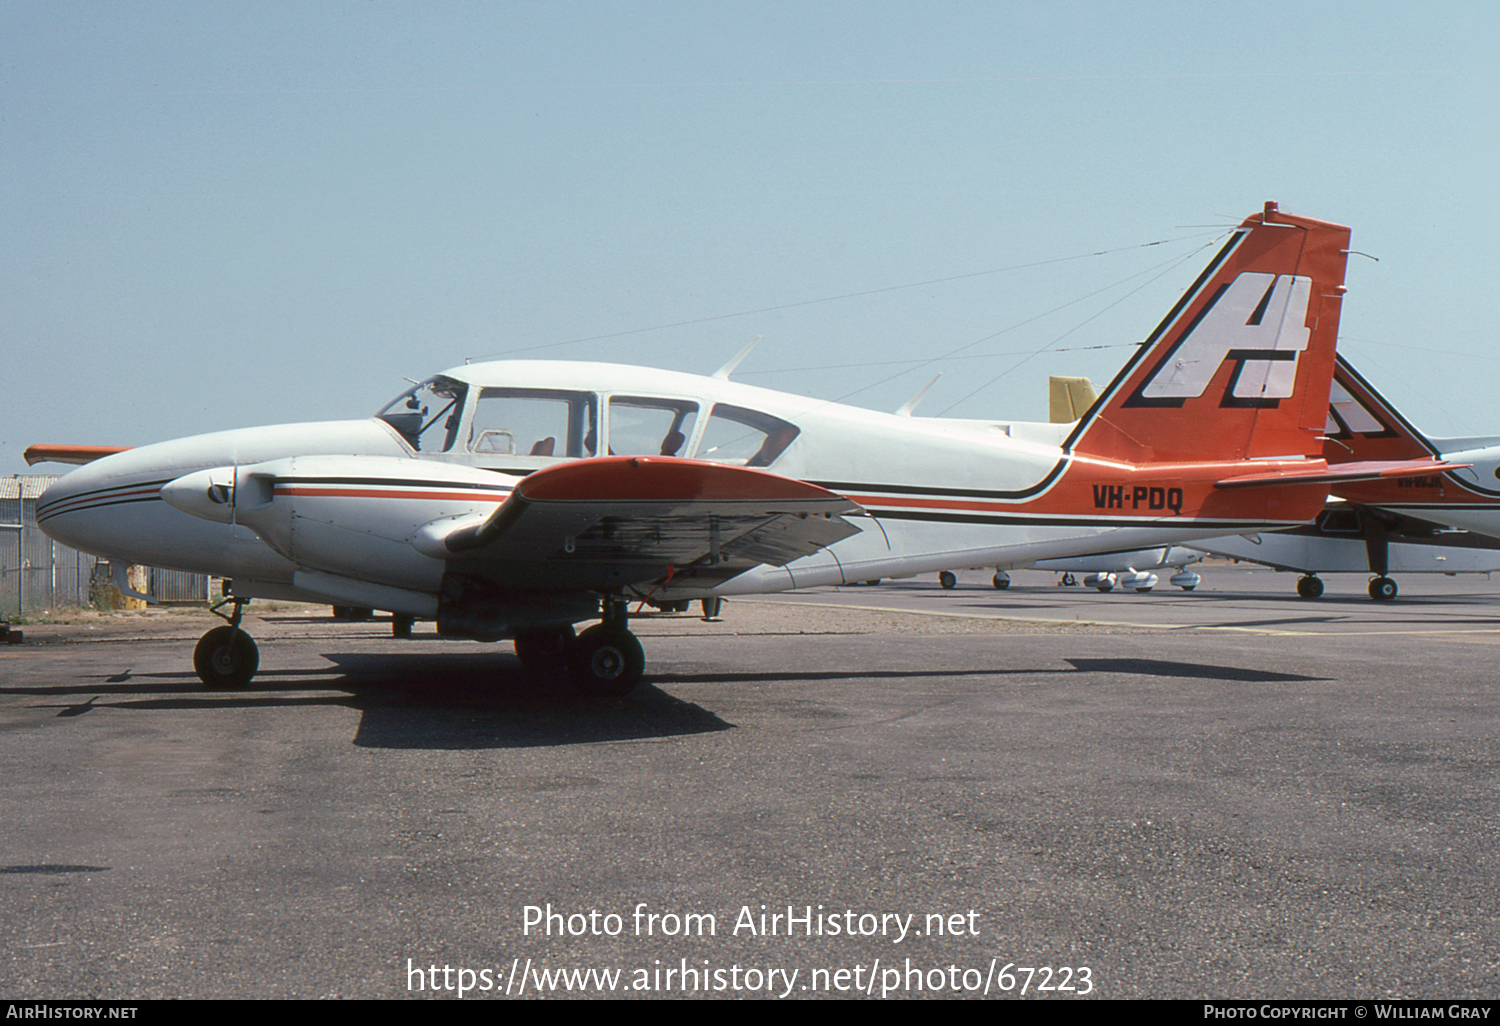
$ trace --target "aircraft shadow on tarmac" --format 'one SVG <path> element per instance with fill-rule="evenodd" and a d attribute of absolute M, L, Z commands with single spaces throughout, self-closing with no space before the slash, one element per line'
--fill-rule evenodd
<path fill-rule="evenodd" d="M 1066 660 L 1079 671 L 1087 673 L 1127 674 L 1158 677 L 1189 678 L 1244 683 L 1313 682 L 1332 678 L 1258 670 L 1236 666 L 1224 666 L 1124 657 L 1118 658 L 1070 658 Z"/>
<path fill-rule="evenodd" d="M 678 699 L 648 684 L 639 685 L 628 697 L 606 698 L 579 695 L 553 681 L 533 676 L 514 661 L 498 659 L 491 652 L 439 654 L 324 653 L 338 668 L 337 686 L 354 692 L 349 704 L 364 713 L 354 744 L 365 747 L 438 749 L 507 748 L 536 747 L 640 740 L 721 731 L 733 726 L 698 705 Z"/>
<path fill-rule="evenodd" d="M 578 695 L 529 673 L 512 660 L 497 660 L 491 652 L 435 654 L 323 653 L 335 668 L 263 671 L 248 689 L 205 692 L 192 672 L 92 675 L 66 687 L 0 688 L 0 693 L 44 696 L 89 695 L 85 701 L 56 705 L 58 717 L 74 717 L 109 709 L 148 711 L 336 706 L 359 710 L 362 716 L 353 744 L 363 747 L 401 749 L 507 749 L 642 740 L 720 731 L 734 726 L 708 710 L 668 694 L 660 688 L 693 683 L 779 683 L 937 678 L 1072 677 L 1079 674 L 1128 675 L 1249 683 L 1316 681 L 1325 678 L 1228 666 L 1136 658 L 1064 658 L 1069 667 L 992 667 L 920 670 L 844 670 L 789 672 L 683 672 L 655 674 L 626 698 L 598 698 Z"/>
<path fill-rule="evenodd" d="M 105 872 L 110 871 L 111 867 L 65 864 L 44 864 L 28 864 L 4 866 L 0 866 L 0 875 L 8 874 L 61 875 L 65 874 Z"/>
<path fill-rule="evenodd" d="M 194 672 L 91 674 L 65 686 L 0 688 L 0 695 L 30 695 L 54 699 L 31 708 L 56 708 L 59 719 L 77 717 L 109 710 L 162 711 L 336 706 L 359 710 L 363 715 L 353 743 L 364 747 L 430 749 L 516 748 L 638 740 L 720 731 L 733 726 L 712 713 L 643 683 L 625 699 L 584 696 L 527 672 L 513 659 L 497 659 L 492 653 L 323 653 L 334 668 L 262 670 L 248 688 L 205 691 Z M 60 696 L 79 696 L 85 700 L 57 703 Z"/>

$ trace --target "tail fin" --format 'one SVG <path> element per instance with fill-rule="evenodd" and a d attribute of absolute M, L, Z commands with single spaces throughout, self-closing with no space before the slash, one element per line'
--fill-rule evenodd
<path fill-rule="evenodd" d="M 1091 380 L 1086 377 L 1050 376 L 1049 381 L 1049 423 L 1071 423 L 1080 419 L 1098 398 Z"/>
<path fill-rule="evenodd" d="M 1364 460 L 1407 460 L 1440 455 L 1436 446 L 1411 424 L 1343 358 L 1339 357 L 1336 365 L 1325 432 L 1326 440 L 1324 455 L 1330 465 Z"/>
<path fill-rule="evenodd" d="M 1346 227 L 1281 213 L 1269 202 L 1262 213 L 1248 217 L 1068 437 L 1064 447 L 1076 454 L 1133 463 L 1321 457 L 1350 232 Z"/>
<path fill-rule="evenodd" d="M 1330 400 L 1324 455 L 1332 473 L 1366 462 L 1416 462 L 1424 459 L 1445 460 L 1429 474 L 1395 480 L 1358 482 L 1337 486 L 1336 494 L 1352 502 L 1374 505 L 1422 506 L 1428 508 L 1434 521 L 1449 523 L 1452 509 L 1488 508 L 1481 521 L 1463 520 L 1453 525 L 1493 534 L 1493 511 L 1500 498 L 1500 491 L 1493 483 L 1500 473 L 1496 460 L 1500 437 L 1431 440 L 1411 424 L 1344 359 L 1338 358 Z M 1437 512 L 1448 507 L 1449 517 Z"/>

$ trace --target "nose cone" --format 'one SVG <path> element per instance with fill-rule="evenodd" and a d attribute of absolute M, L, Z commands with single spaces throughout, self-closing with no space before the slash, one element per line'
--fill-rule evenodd
<path fill-rule="evenodd" d="M 37 523 L 49 537 L 72 548 L 98 555 L 121 555 L 110 545 L 115 536 L 114 530 L 127 516 L 128 508 L 144 504 L 156 504 L 162 480 L 130 472 L 120 473 L 122 467 L 114 461 L 129 458 L 129 452 L 96 461 L 71 472 L 44 490 L 37 503 Z"/>
<path fill-rule="evenodd" d="M 232 523 L 229 502 L 233 502 L 234 466 L 238 465 L 241 491 L 246 489 L 245 466 L 308 452 L 399 456 L 405 452 L 386 425 L 376 420 L 277 425 L 220 432 L 136 447 L 79 467 L 49 487 L 38 501 L 38 524 L 51 538 L 81 551 L 147 565 L 204 572 L 224 572 L 218 566 L 203 571 L 191 550 L 207 551 L 229 534 L 216 525 Z M 246 496 L 242 493 L 236 514 L 243 523 Z M 214 487 L 229 484 L 228 494 Z"/>

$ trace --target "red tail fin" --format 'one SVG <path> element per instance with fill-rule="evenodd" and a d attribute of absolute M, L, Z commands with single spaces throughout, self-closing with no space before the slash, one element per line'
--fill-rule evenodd
<path fill-rule="evenodd" d="M 1325 434 L 1327 439 L 1324 455 L 1330 465 L 1365 460 L 1395 460 L 1416 459 L 1439 455 L 1436 447 L 1401 415 L 1341 356 L 1336 367 Z"/>
<path fill-rule="evenodd" d="M 1350 232 L 1346 227 L 1280 213 L 1268 202 L 1263 213 L 1247 219 L 1086 415 L 1065 444 L 1073 453 L 1133 463 L 1214 461 L 1278 457 L 1321 457 Z"/>

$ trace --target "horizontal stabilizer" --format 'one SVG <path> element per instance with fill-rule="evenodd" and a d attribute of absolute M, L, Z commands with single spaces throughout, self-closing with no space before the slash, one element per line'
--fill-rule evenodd
<path fill-rule="evenodd" d="M 1252 474 L 1215 481 L 1216 488 L 1234 488 L 1282 485 L 1328 484 L 1356 481 L 1421 477 L 1464 468 L 1472 464 L 1457 464 L 1434 460 L 1411 460 L 1407 461 L 1372 461 L 1337 464 L 1326 468 L 1291 469 L 1265 474 Z"/>

